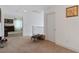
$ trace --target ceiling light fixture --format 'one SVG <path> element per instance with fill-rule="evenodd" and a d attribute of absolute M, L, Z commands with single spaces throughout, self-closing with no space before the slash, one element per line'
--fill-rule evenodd
<path fill-rule="evenodd" d="M 24 10 L 24 12 L 29 12 L 26 10 Z"/>

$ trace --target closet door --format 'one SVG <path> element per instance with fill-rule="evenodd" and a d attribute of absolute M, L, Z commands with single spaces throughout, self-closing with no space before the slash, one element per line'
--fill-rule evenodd
<path fill-rule="evenodd" d="M 53 42 L 55 42 L 55 13 L 50 13 L 48 14 L 47 15 L 47 23 L 46 21 L 47 25 L 47 39 Z"/>

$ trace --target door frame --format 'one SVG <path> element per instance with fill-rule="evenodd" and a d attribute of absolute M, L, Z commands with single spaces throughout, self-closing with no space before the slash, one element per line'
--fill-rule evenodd
<path fill-rule="evenodd" d="M 22 38 L 23 36 L 23 16 L 20 16 L 22 20 Z M 3 20 L 4 20 L 3 23 L 4 25 L 3 26 L 4 30 L 6 29 L 4 28 L 5 24 L 5 20 L 4 19 L 8 17 L 4 17 Z M 5 33 L 4 35 L 5 31 L 4 32 L 3 34 L 4 34 L 3 37 L 4 39 L 5 35 Z M 13 19 L 15 18 L 14 16 Z"/>

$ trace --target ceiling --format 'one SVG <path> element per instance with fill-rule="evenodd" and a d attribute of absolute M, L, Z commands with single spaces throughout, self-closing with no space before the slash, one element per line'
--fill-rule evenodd
<path fill-rule="evenodd" d="M 24 15 L 21 14 L 27 14 L 28 12 L 41 13 L 39 12 L 44 11 L 52 7 L 55 7 L 52 5 L 0 5 L 1 10 L 2 9 L 4 16 L 5 17 L 11 17 L 16 16 L 20 17 Z"/>
<path fill-rule="evenodd" d="M 19 12 L 19 13 L 23 12 L 34 11 L 35 12 L 36 11 L 40 11 L 45 10 L 53 6 L 51 5 L 4 5 L 0 6 L 0 7 L 5 9 L 6 12 Z"/>

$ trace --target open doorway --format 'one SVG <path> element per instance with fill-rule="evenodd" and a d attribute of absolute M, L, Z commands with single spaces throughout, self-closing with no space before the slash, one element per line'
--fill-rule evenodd
<path fill-rule="evenodd" d="M 22 36 L 23 32 L 22 34 L 23 30 L 23 27 L 22 22 L 23 24 L 23 19 L 21 17 L 18 17 L 14 18 L 4 18 L 4 36 L 7 37 L 15 37 Z"/>

